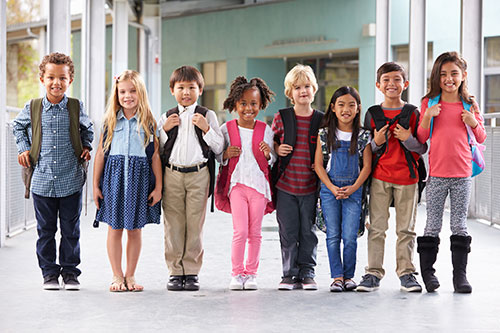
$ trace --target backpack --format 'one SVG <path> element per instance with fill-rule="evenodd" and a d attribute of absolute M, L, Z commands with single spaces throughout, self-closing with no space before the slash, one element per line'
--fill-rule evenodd
<path fill-rule="evenodd" d="M 483 171 L 485 167 L 485 162 L 483 152 L 485 150 L 485 146 L 477 142 L 474 133 L 469 125 L 465 124 L 467 130 L 468 142 L 471 149 L 472 159 L 471 161 L 472 165 L 472 177 L 475 177 Z M 439 103 L 441 95 L 440 94 L 433 98 L 429 98 L 428 107 L 431 107 Z M 462 100 L 462 102 L 464 109 L 470 112 L 471 105 Z M 433 124 L 434 117 L 432 117 L 430 125 L 430 129 L 429 140 L 432 136 Z"/>
<path fill-rule="evenodd" d="M 296 143 L 297 125 L 294 109 L 292 108 L 280 109 L 279 112 L 283 121 L 284 133 L 283 142 L 275 135 L 274 141 L 278 144 L 287 144 L 293 147 Z M 309 135 L 309 147 L 311 166 L 314 162 L 316 145 L 317 141 L 317 135 L 324 113 L 314 109 L 310 124 Z M 293 152 L 284 157 L 278 156 L 278 159 L 271 169 L 271 174 L 272 186 L 275 186 L 292 158 Z M 273 188 L 273 193 L 277 193 L 276 192 Z"/>
<path fill-rule="evenodd" d="M 416 118 L 416 125 L 419 121 L 419 113 L 416 106 L 408 103 L 404 105 L 400 113 L 392 119 L 385 117 L 382 107 L 379 105 L 375 105 L 369 108 L 368 110 L 375 124 L 376 129 L 378 130 L 387 124 L 390 126 L 397 122 L 406 129 L 410 128 L 410 122 L 412 114 L 415 114 Z M 416 161 L 412 153 L 403 144 L 399 139 L 398 141 L 405 155 L 410 175 L 413 179 L 417 178 L 417 174 L 415 174 L 415 169 L 417 169 L 418 175 L 418 203 L 420 203 L 422 195 L 422 191 L 424 190 L 426 184 L 425 182 L 427 178 L 427 171 L 423 160 L 420 155 Z M 387 143 L 388 139 L 388 132 L 386 132 L 386 142 L 383 144 L 382 149 L 377 152 L 373 161 L 372 168 L 374 170 L 381 156 L 388 151 L 388 147 Z M 416 138 L 416 134 L 418 126 L 415 126 L 413 134 Z M 390 207 L 394 207 L 394 202 L 392 202 Z"/>
<path fill-rule="evenodd" d="M 369 202 L 368 198 L 370 186 L 370 178 L 369 176 L 362 186 L 361 211 L 358 232 L 357 234 L 359 238 L 364 234 L 366 224 L 369 214 Z M 363 155 L 364 149 L 369 142 L 370 132 L 371 131 L 361 128 L 358 134 L 357 149 L 358 153 L 359 165 L 360 171 L 363 167 Z M 328 128 L 324 128 L 319 130 L 318 136 L 320 141 L 323 159 L 323 166 L 326 170 L 330 157 L 330 148 L 327 143 Z M 321 202 L 319 196 L 316 206 L 316 226 L 322 231 L 326 233 L 326 227 L 323 214 L 321 208 Z"/>
<path fill-rule="evenodd" d="M 214 200 L 213 196 L 215 185 L 215 156 L 213 152 L 204 140 L 203 137 L 203 133 L 201 129 L 193 125 L 201 147 L 204 157 L 207 158 L 207 166 L 209 171 L 210 177 L 209 188 L 209 192 L 208 197 L 212 196 L 211 207 L 211 212 L 214 212 Z M 162 163 L 162 170 L 164 170 L 166 165 L 167 164 L 174 144 L 178 134 L 178 126 L 175 126 L 169 131 L 167 133 L 168 138 L 165 144 L 163 153 L 161 157 Z M 208 111 L 208 108 L 198 105 L 197 105 L 195 109 L 194 113 L 199 113 L 205 117 Z M 174 113 L 179 114 L 178 106 L 167 111 L 166 116 L 167 118 Z"/>
<path fill-rule="evenodd" d="M 232 174 L 239 160 L 239 157 L 235 157 L 230 159 L 224 167 L 221 163 L 216 183 L 214 195 L 216 208 L 227 213 L 231 213 L 230 201 L 228 196 Z M 255 158 L 261 170 L 269 183 L 270 183 L 270 168 L 267 160 L 264 155 L 259 149 L 259 143 L 263 141 L 266 128 L 266 124 L 264 122 L 256 120 L 254 131 L 252 137 L 252 150 Z M 236 119 L 226 122 L 226 125 L 230 140 L 230 145 L 241 147 L 241 140 Z M 266 206 L 265 214 L 268 214 L 274 211 L 274 205 L 272 201 L 269 201 Z"/>
<path fill-rule="evenodd" d="M 149 190 L 150 192 L 154 189 L 155 183 L 154 175 L 151 168 L 152 163 L 152 159 L 155 149 L 154 140 L 150 141 L 146 147 L 145 152 L 150 166 L 149 185 Z M 107 128 L 105 128 L 103 132 L 102 145 L 103 150 L 104 154 L 103 161 L 103 169 L 105 168 L 110 152 L 110 147 L 108 150 L 104 150 L 104 144 L 107 138 Z M 96 218 L 93 223 L 93 228 L 99 228 L 99 222 Z M 103 172 L 99 181 L 99 187 L 102 189 L 103 178 L 104 172 Z M 151 128 L 152 133 L 154 133 L 153 128 Z M 100 202 L 100 207 L 102 204 Z M 97 218 L 97 216 L 97 209 L 96 214 Z"/>
<path fill-rule="evenodd" d="M 32 133 L 31 144 L 29 155 L 31 167 L 22 169 L 22 178 L 25 185 L 25 198 L 29 200 L 32 176 L 40 154 L 42 141 L 42 131 L 41 120 L 42 104 L 43 98 L 39 98 L 30 100 L 30 113 Z M 86 179 L 88 164 L 88 162 L 80 159 L 83 149 L 80 133 L 79 115 L 80 113 L 80 103 L 78 99 L 68 97 L 67 107 L 70 120 L 70 139 L 76 156 L 78 160 L 82 165 L 84 170 L 84 178 Z"/>

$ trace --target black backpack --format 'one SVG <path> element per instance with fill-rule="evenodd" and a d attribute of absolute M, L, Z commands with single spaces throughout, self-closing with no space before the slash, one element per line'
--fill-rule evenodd
<path fill-rule="evenodd" d="M 410 121 L 412 113 L 416 115 L 416 125 L 419 121 L 419 112 L 417 111 L 417 107 L 411 104 L 405 104 L 400 113 L 395 117 L 391 119 L 386 117 L 381 106 L 379 105 L 375 105 L 369 108 L 368 112 L 371 116 L 375 124 L 376 129 L 379 130 L 388 123 L 390 128 L 397 121 L 403 128 L 408 129 L 410 126 Z M 411 178 L 417 178 L 417 174 L 415 174 L 415 168 L 418 173 L 418 203 L 421 200 L 422 192 L 426 185 L 425 181 L 427 177 L 427 173 L 424 161 L 421 156 L 416 160 L 410 151 L 404 146 L 402 142 L 398 140 L 403 151 L 407 162 L 410 175 Z M 372 170 L 374 170 L 381 156 L 388 151 L 387 140 L 388 142 L 388 132 L 386 132 L 386 140 L 381 149 L 377 152 L 372 164 Z M 413 134 L 416 138 L 416 134 L 418 126 L 415 126 Z M 394 206 L 393 201 L 390 206 Z"/>

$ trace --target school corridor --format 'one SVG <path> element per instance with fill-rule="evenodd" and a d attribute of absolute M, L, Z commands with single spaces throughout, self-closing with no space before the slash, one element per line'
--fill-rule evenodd
<path fill-rule="evenodd" d="M 371 293 L 329 293 L 329 269 L 324 236 L 319 230 L 317 278 L 319 291 L 277 291 L 281 274 L 281 263 L 277 225 L 274 214 L 265 217 L 263 225 L 263 238 L 257 291 L 229 291 L 230 271 L 230 245 L 232 234 L 231 216 L 222 212 L 208 213 L 205 228 L 205 261 L 200 276 L 201 290 L 197 292 L 170 292 L 165 289 L 168 273 L 163 256 L 163 225 L 148 225 L 143 231 L 143 248 L 136 275 L 137 281 L 145 285 L 145 291 L 140 293 L 110 293 L 108 289 L 112 276 L 106 253 L 106 226 L 102 225 L 97 229 L 92 227 L 95 208 L 89 205 L 88 215 L 81 219 L 82 290 L 78 291 L 44 291 L 35 253 L 36 232 L 35 228 L 8 239 L 0 251 L 0 332 L 151 332 L 155 331 L 184 332 L 283 332 L 287 331 L 344 332 L 373 331 L 378 332 L 415 331 L 442 332 L 500 332 L 500 289 L 496 284 L 500 271 L 500 230 L 483 224 L 475 220 L 468 220 L 469 231 L 473 239 L 468 268 L 468 276 L 473 288 L 472 294 L 453 294 L 451 259 L 449 247 L 449 213 L 446 214 L 437 266 L 441 286 L 437 293 L 407 293 L 399 291 L 399 280 L 395 273 L 395 234 L 393 215 L 387 237 L 385 262 L 386 274 L 379 290 Z M 359 283 L 367 259 L 366 235 L 359 239 L 356 278 Z M 418 212 L 417 233 L 421 236 L 425 220 L 425 206 L 421 205 Z"/>

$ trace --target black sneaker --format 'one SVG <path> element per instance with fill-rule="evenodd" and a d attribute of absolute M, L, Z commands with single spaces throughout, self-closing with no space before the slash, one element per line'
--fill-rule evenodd
<path fill-rule="evenodd" d="M 198 275 L 186 275 L 185 278 L 184 286 L 184 290 L 193 291 L 197 291 L 200 289 L 200 285 L 198 277 Z"/>
<path fill-rule="evenodd" d="M 69 290 L 80 290 L 80 284 L 77 278 L 76 274 L 64 274 L 62 275 L 63 281 L 62 286 L 63 284 L 64 289 Z"/>
<path fill-rule="evenodd" d="M 279 285 L 278 289 L 281 290 L 290 290 L 297 289 L 296 286 L 296 280 L 292 277 L 288 276 L 284 276 L 286 277 L 283 277 Z"/>
<path fill-rule="evenodd" d="M 184 277 L 180 275 L 171 275 L 167 284 L 167 290 L 172 291 L 178 291 L 183 290 L 184 286 Z"/>
<path fill-rule="evenodd" d="M 59 279 L 58 281 L 58 276 L 54 275 L 49 275 L 44 277 L 43 289 L 46 290 L 59 290 L 60 288 Z"/>
<path fill-rule="evenodd" d="M 318 287 L 313 277 L 306 277 L 301 280 L 303 290 L 317 290 L 318 288 Z"/>
<path fill-rule="evenodd" d="M 419 292 L 423 291 L 421 286 L 417 281 L 415 277 L 415 273 L 410 273 L 408 274 L 402 275 L 400 278 L 401 284 L 401 288 L 399 288 L 403 291 L 410 292 Z"/>
<path fill-rule="evenodd" d="M 366 292 L 370 292 L 378 289 L 380 284 L 380 279 L 377 277 L 371 274 L 367 274 L 362 277 L 362 280 L 358 286 L 357 285 L 356 291 Z"/>

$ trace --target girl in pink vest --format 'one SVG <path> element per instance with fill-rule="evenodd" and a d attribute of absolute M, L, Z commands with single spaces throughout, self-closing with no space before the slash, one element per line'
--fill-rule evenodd
<path fill-rule="evenodd" d="M 232 278 L 229 286 L 230 290 L 257 290 L 256 276 L 259 263 L 261 240 L 261 227 L 264 214 L 274 211 L 270 182 L 270 166 L 275 160 L 273 148 L 273 132 L 270 127 L 263 122 L 255 119 L 261 109 L 265 109 L 274 94 L 262 79 L 254 78 L 249 81 L 243 76 L 239 76 L 233 82 L 228 96 L 223 105 L 225 109 L 238 112 L 238 119 L 231 120 L 221 126 L 221 131 L 224 137 L 224 151 L 217 158 L 221 165 L 215 191 L 215 199 L 216 207 L 220 210 L 232 214 L 233 224 L 233 236 L 231 252 L 232 268 Z M 248 247 L 246 264 L 244 263 L 245 247 L 248 239 Z"/>

